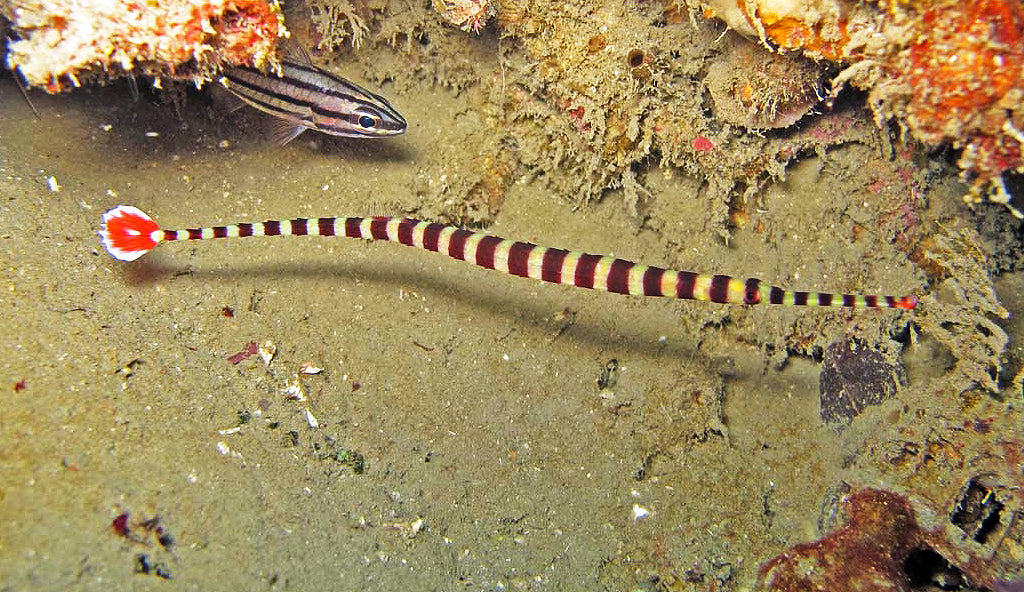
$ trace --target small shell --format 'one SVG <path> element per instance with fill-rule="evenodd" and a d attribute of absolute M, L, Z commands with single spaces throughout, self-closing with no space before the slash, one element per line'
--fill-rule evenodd
<path fill-rule="evenodd" d="M 304 388 L 296 375 L 290 383 L 284 389 L 286 400 L 304 401 L 306 400 Z"/>
<path fill-rule="evenodd" d="M 273 342 L 268 340 L 264 345 L 259 348 L 258 352 L 261 358 L 267 366 L 269 365 L 276 353 L 276 346 Z"/>

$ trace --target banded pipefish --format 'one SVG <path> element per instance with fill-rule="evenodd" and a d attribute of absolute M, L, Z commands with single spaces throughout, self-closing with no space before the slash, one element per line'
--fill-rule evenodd
<path fill-rule="evenodd" d="M 880 296 L 793 291 L 773 286 L 762 286 L 759 279 L 738 280 L 725 275 L 708 275 L 637 264 L 623 259 L 544 247 L 450 226 L 407 218 L 387 217 L 304 218 L 256 223 L 245 223 L 181 230 L 164 230 L 144 212 L 132 206 L 120 205 L 104 213 L 99 234 L 107 251 L 118 260 L 131 261 L 142 256 L 161 242 L 170 241 L 263 236 L 339 236 L 395 242 L 436 252 L 483 267 L 537 280 L 623 294 L 699 300 L 719 303 L 752 305 L 760 303 L 833 307 L 914 309 L 917 304 L 917 296 Z"/>
<path fill-rule="evenodd" d="M 403 133 L 407 127 L 406 120 L 385 98 L 311 64 L 286 59 L 281 62 L 280 76 L 247 66 L 227 68 L 218 82 L 248 105 L 279 118 L 279 125 L 274 137 L 283 145 L 308 129 L 338 136 L 369 138 L 391 136 Z"/>

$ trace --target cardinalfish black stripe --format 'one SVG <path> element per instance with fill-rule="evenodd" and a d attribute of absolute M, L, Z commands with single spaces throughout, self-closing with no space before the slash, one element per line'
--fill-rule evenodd
<path fill-rule="evenodd" d="M 407 128 L 406 120 L 386 99 L 336 75 L 311 65 L 284 60 L 281 65 L 281 75 L 266 73 L 251 67 L 234 67 L 226 69 L 219 81 L 227 89 L 249 105 L 281 119 L 286 126 L 282 128 L 279 138 L 285 144 L 308 128 L 336 136 L 371 138 L 402 134 Z"/>
<path fill-rule="evenodd" d="M 105 213 L 100 235 L 107 251 L 117 259 L 128 261 L 137 259 L 163 241 L 193 240 L 258 236 L 316 235 L 328 237 L 339 236 L 395 242 L 436 252 L 486 268 L 541 281 L 624 294 L 699 300 L 720 303 L 754 305 L 760 303 L 833 307 L 914 309 L 917 304 L 917 296 L 878 296 L 792 291 L 764 285 L 757 279 L 738 280 L 724 275 L 708 275 L 637 264 L 623 259 L 544 247 L 450 226 L 404 218 L 384 217 L 364 218 L 360 217 L 300 219 L 238 224 L 181 230 L 163 230 L 148 215 L 134 207 L 121 205 Z"/>

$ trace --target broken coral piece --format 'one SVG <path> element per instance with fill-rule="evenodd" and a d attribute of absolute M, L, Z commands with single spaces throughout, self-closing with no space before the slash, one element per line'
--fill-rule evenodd
<path fill-rule="evenodd" d="M 878 592 L 911 592 L 904 573 L 904 564 L 913 551 L 924 544 L 924 535 L 919 527 L 910 503 L 899 495 L 877 489 L 865 489 L 849 497 L 847 501 L 847 523 L 829 535 L 815 542 L 796 545 L 763 565 L 759 570 L 765 589 L 774 592 L 792 592 L 828 590 L 870 590 Z"/>
<path fill-rule="evenodd" d="M 1009 206 L 1009 196 L 1001 175 L 1008 171 L 1024 172 L 1024 49 L 1024 4 L 1017 0 L 980 0 L 972 3 L 953 0 L 920 0 L 894 1 L 815 0 L 792 2 L 781 0 L 689 0 L 704 7 L 704 14 L 718 16 L 735 30 L 778 50 L 794 50 L 816 60 L 826 60 L 844 65 L 833 86 L 838 89 L 844 81 L 869 92 L 868 101 L 880 121 L 894 118 L 917 139 L 933 146 L 948 143 L 962 150 L 958 164 L 971 188 L 966 200 L 978 203 L 986 192 L 992 200 Z M 1019 218 L 1022 214 L 1010 207 Z"/>
<path fill-rule="evenodd" d="M 137 74 L 189 80 L 199 84 L 210 79 L 222 65 L 250 64 L 259 67 L 275 63 L 274 51 L 278 38 L 288 36 L 277 0 L 173 0 L 143 3 L 126 0 L 12 0 L 4 9 L 19 39 L 10 41 L 7 65 L 21 74 L 29 84 L 53 93 L 79 86 L 85 81 Z"/>
<path fill-rule="evenodd" d="M 975 588 L 998 588 L 995 584 L 1020 577 L 1019 540 L 1020 530 L 1014 527 L 1017 512 L 1007 510 L 1009 504 L 1018 505 L 1015 485 L 1008 487 L 1002 483 L 1017 483 L 1019 446 L 1014 443 L 1005 462 L 1014 474 L 1007 479 L 986 472 L 970 479 L 957 496 L 939 504 L 922 495 L 907 496 L 881 489 L 865 488 L 845 496 L 839 503 L 845 523 L 817 541 L 795 545 L 760 566 L 759 573 L 763 589 L 772 592 L 870 591 L 875 592 L 910 592 L 927 588 L 926 583 L 947 584 L 943 589 L 965 589 L 968 581 Z"/>

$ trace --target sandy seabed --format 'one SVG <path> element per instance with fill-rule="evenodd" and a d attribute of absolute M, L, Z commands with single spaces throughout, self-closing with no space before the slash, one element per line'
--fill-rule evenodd
<path fill-rule="evenodd" d="M 0 79 L 0 256 L 3 260 L 3 336 L 0 340 L 0 586 L 4 590 L 151 589 L 164 578 L 191 589 L 449 590 L 454 589 L 627 589 L 678 573 L 680 589 L 746 590 L 757 587 L 757 566 L 794 544 L 819 538 L 840 482 L 855 481 L 853 457 L 871 450 L 870 431 L 855 424 L 842 432 L 819 418 L 818 361 L 794 356 L 779 369 L 754 335 L 729 331 L 729 307 L 595 293 L 505 276 L 397 245 L 311 238 L 270 238 L 218 243 L 167 244 L 131 265 L 103 253 L 96 234 L 102 212 L 120 202 L 142 208 L 168 228 L 304 216 L 418 212 L 412 186 L 443 127 L 468 124 L 460 98 L 438 91 L 388 95 L 411 122 L 406 136 L 377 142 L 335 140 L 309 133 L 281 148 L 260 131 L 266 119 L 252 111 L 221 113 L 196 94 L 178 111 L 146 94 L 135 103 L 124 84 L 50 97 L 32 93 L 42 118 L 35 119 L 11 78 Z M 667 205 L 654 212 L 676 236 L 640 225 L 615 193 L 583 208 L 527 179 L 513 185 L 490 232 L 539 244 L 614 255 L 656 265 L 704 264 L 697 271 L 756 277 L 795 288 L 839 290 L 828 271 L 883 245 L 847 247 L 825 219 L 839 198 L 856 200 L 832 172 L 857 169 L 860 152 L 837 150 L 827 163 L 809 156 L 769 190 L 778 239 L 767 242 L 740 230 L 729 245 L 700 229 L 692 182 L 665 174 L 649 183 Z M 836 312 L 761 307 L 742 312 L 759 331 L 785 333 L 802 318 Z M 902 268 L 871 271 L 867 291 L 900 293 L 917 285 Z M 912 346 L 906 354 L 910 389 L 946 370 L 914 357 Z M 231 356 L 269 342 L 277 348 L 268 364 L 257 354 L 232 364 Z M 698 253 L 674 254 L 669 246 L 689 239 Z M 873 422 L 900 410 L 895 402 L 863 421 Z M 324 371 L 298 375 L 306 360 Z M 856 316 L 913 313 L 865 311 Z"/>

